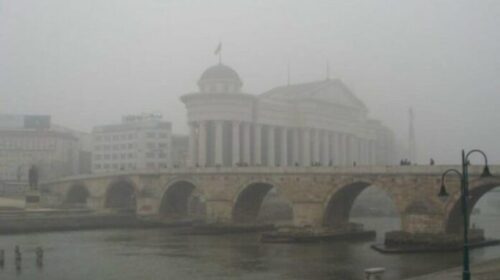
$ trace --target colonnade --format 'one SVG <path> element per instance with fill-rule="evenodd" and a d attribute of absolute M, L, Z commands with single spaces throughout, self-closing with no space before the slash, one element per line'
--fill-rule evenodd
<path fill-rule="evenodd" d="M 314 128 L 277 126 L 255 123 L 235 121 L 203 121 L 190 124 L 188 165 L 201 167 L 210 166 L 314 166 L 319 165 L 324 166 L 361 164 L 359 165 L 376 164 L 376 143 L 374 139 L 363 138 L 353 134 Z"/>

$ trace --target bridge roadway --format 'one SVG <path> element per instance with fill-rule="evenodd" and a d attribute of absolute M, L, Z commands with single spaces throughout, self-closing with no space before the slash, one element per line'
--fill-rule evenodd
<path fill-rule="evenodd" d="M 460 169 L 460 166 L 434 165 L 436 166 L 367 166 L 345 167 L 240 167 L 216 168 L 181 168 L 156 171 L 143 171 L 73 177 L 47 182 L 41 185 L 43 203 L 54 206 L 64 204 L 85 206 L 97 210 L 129 207 L 141 216 L 160 216 L 174 219 L 185 218 L 188 214 L 188 205 L 194 197 L 203 202 L 206 222 L 231 223 L 255 223 L 264 196 L 273 188 L 281 196 L 290 202 L 293 213 L 293 222 L 294 226 L 331 227 L 339 227 L 348 223 L 350 210 L 357 196 L 365 189 L 371 186 L 376 186 L 387 193 L 394 203 L 401 220 L 401 230 L 410 233 L 458 233 L 462 227 L 460 207 L 460 182 L 458 177 L 448 176 L 446 182 L 450 197 L 442 202 L 437 196 L 440 186 L 441 175 L 446 169 L 455 168 Z M 480 178 L 482 166 L 471 166 L 469 170 L 470 178 L 470 209 L 487 192 L 500 184 L 500 177 Z M 500 166 L 490 166 L 491 173 L 500 175 Z"/>

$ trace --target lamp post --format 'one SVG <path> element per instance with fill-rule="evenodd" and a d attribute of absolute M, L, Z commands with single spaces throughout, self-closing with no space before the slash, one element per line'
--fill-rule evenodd
<path fill-rule="evenodd" d="M 440 191 L 438 195 L 441 198 L 445 198 L 449 196 L 446 190 L 445 183 L 445 176 L 451 173 L 455 173 L 460 177 L 461 183 L 461 200 L 464 230 L 463 228 L 463 265 L 462 280 L 470 280 L 469 255 L 468 227 L 469 224 L 468 219 L 468 210 L 467 206 L 468 198 L 468 167 L 470 163 L 468 159 L 472 153 L 480 153 L 484 157 L 485 165 L 481 177 L 488 177 L 492 176 L 489 170 L 487 158 L 486 154 L 482 151 L 477 149 L 473 149 L 467 153 L 462 149 L 462 172 L 455 169 L 448 169 L 442 174 Z"/>

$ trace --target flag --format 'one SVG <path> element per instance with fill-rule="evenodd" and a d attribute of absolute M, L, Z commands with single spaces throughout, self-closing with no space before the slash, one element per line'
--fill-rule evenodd
<path fill-rule="evenodd" d="M 216 55 L 220 53 L 221 51 L 222 44 L 220 43 L 219 43 L 214 53 Z"/>

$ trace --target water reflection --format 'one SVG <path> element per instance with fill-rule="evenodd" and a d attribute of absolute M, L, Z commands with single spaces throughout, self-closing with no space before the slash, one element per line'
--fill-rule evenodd
<path fill-rule="evenodd" d="M 461 261 L 460 253 L 401 255 L 382 255 L 369 248 L 370 242 L 364 242 L 305 244 L 263 244 L 258 241 L 258 235 L 254 234 L 215 236 L 197 236 L 179 235 L 171 230 L 118 230 L 52 233 L 6 236 L 0 237 L 0 247 L 6 249 L 6 266 L 0 273 L 0 279 L 114 279 L 118 280 L 139 279 L 307 279 L 315 280 L 324 279 L 363 279 L 363 270 L 368 267 L 383 266 L 387 269 L 384 279 L 400 279 L 424 273 L 459 265 Z M 399 226 L 397 218 L 377 218 L 365 219 L 355 218 L 355 222 L 363 222 L 370 228 L 386 230 Z M 472 260 L 477 261 L 500 255 L 500 247 L 491 247 L 472 251 Z M 23 269 L 20 275 L 16 273 L 12 260 L 13 244 L 19 244 L 23 253 Z M 45 250 L 44 270 L 36 269 L 33 250 L 38 246 L 43 246 Z M 494 224 L 486 217 L 484 223 Z M 384 234 L 379 234 L 378 239 L 382 238 Z"/>

